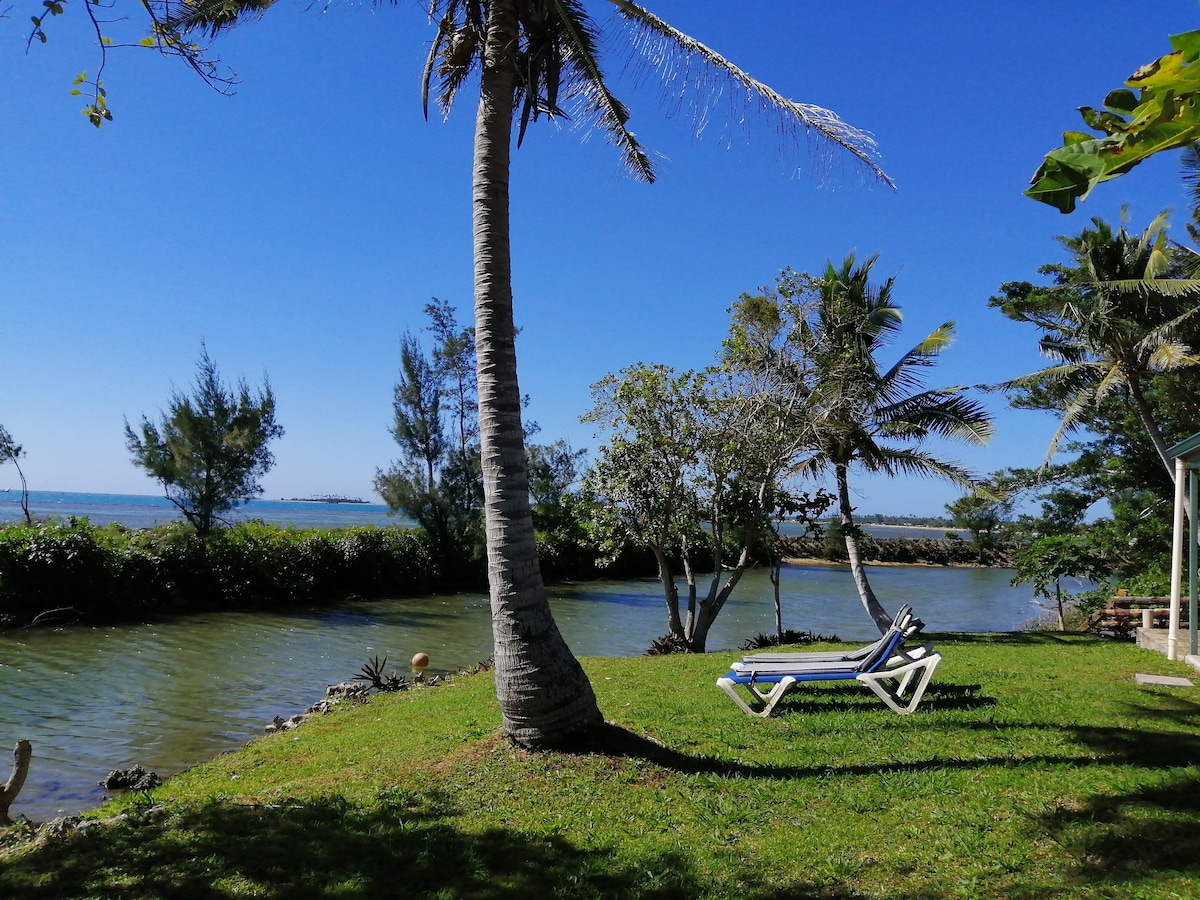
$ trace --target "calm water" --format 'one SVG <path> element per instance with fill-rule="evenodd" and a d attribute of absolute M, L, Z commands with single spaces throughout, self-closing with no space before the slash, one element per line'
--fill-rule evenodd
<path fill-rule="evenodd" d="M 400 663 L 419 650 L 431 654 L 433 670 L 448 671 L 472 664 L 491 655 L 490 616 L 483 596 L 455 595 L 357 604 L 288 615 L 261 613 L 203 615 L 142 625 L 0 633 L 0 749 L 24 737 L 33 743 L 34 757 L 28 781 L 12 811 L 38 821 L 96 806 L 105 794 L 95 783 L 110 770 L 140 764 L 165 776 L 257 736 L 274 716 L 297 713 L 322 695 L 327 684 L 349 679 L 365 661 L 378 654 Z M 1007 570 L 872 568 L 872 583 L 891 609 L 910 602 L 933 631 L 1013 630 L 1034 612 L 1028 588 L 1010 588 Z M 666 625 L 658 581 L 600 582 L 552 590 L 555 617 L 573 650 L 580 656 L 640 655 Z M 859 605 L 846 568 L 797 566 L 784 569 L 785 625 L 849 639 L 871 639 L 875 634 Z M 712 629 L 709 648 L 736 648 L 748 635 L 773 630 L 770 583 L 763 571 L 748 574 Z M 712 666 L 714 680 L 729 659 L 716 653 Z"/>

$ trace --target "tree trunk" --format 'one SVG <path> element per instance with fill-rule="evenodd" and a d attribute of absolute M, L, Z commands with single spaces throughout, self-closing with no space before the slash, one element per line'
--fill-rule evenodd
<path fill-rule="evenodd" d="M 665 550 L 661 546 L 655 545 L 653 549 L 658 566 L 659 578 L 663 587 L 668 617 L 668 633 L 686 639 L 686 633 L 680 615 L 680 611 L 677 586 L 670 568 L 670 563 Z"/>
<path fill-rule="evenodd" d="M 700 653 L 706 652 L 707 636 L 713 624 L 741 578 L 749 561 L 751 551 L 748 546 L 744 546 L 739 555 L 739 561 L 723 585 L 721 583 L 723 573 L 719 570 L 714 572 L 706 598 L 698 604 L 698 610 L 688 634 L 689 652 Z"/>
<path fill-rule="evenodd" d="M 31 743 L 27 740 L 19 740 L 14 748 L 14 760 L 13 767 L 9 780 L 0 789 L 0 825 L 8 825 L 13 824 L 9 814 L 9 808 L 19 793 L 26 779 L 31 757 Z"/>
<path fill-rule="evenodd" d="M 685 547 L 680 550 L 684 569 L 685 581 L 688 587 L 687 616 L 684 625 L 684 636 L 690 642 L 696 626 L 697 608 L 697 581 L 689 550 Z"/>
<path fill-rule="evenodd" d="M 21 492 L 20 505 L 27 525 L 32 525 L 33 521 L 29 509 L 29 493 L 26 479 L 15 454 L 10 458 L 16 468 L 21 482 Z"/>
<path fill-rule="evenodd" d="M 559 632 L 551 614 L 537 560 L 529 494 L 514 341 L 509 232 L 509 170 L 517 46 L 516 0 L 493 0 L 488 5 L 486 44 L 476 125 L 473 171 L 474 275 L 480 436 L 485 499 L 487 554 L 494 643 L 496 689 L 506 735 L 525 746 L 552 745 L 603 723 L 590 683 Z"/>
<path fill-rule="evenodd" d="M 1169 449 L 1158 425 L 1154 420 L 1148 404 L 1141 389 L 1140 380 L 1135 376 L 1127 374 L 1127 381 L 1134 406 L 1151 441 L 1173 484 L 1175 480 L 1175 467 L 1173 459 L 1169 456 Z"/>
<path fill-rule="evenodd" d="M 835 469 L 839 500 L 840 519 L 848 557 L 855 585 L 865 610 L 881 633 L 885 633 L 891 625 L 894 617 L 888 613 L 879 602 L 869 584 L 858 545 L 849 494 L 847 466 L 838 464 Z"/>
<path fill-rule="evenodd" d="M 773 587 L 773 605 L 777 640 L 782 643 L 783 629 L 781 599 L 781 558 L 776 551 L 773 555 L 770 571 L 770 580 Z"/>

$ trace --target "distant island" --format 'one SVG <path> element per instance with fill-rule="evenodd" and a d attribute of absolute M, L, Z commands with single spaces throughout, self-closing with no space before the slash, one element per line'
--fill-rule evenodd
<path fill-rule="evenodd" d="M 901 515 L 876 514 L 855 515 L 858 525 L 873 525 L 895 527 L 916 527 L 956 529 L 952 518 L 937 516 Z M 822 524 L 828 525 L 839 521 L 839 516 L 831 515 L 821 520 Z"/>
<path fill-rule="evenodd" d="M 315 495 L 311 497 L 302 498 L 298 497 L 292 498 L 281 498 L 282 501 L 289 502 L 337 503 L 352 504 L 368 504 L 369 501 L 356 497 L 347 497 L 336 495 Z"/>

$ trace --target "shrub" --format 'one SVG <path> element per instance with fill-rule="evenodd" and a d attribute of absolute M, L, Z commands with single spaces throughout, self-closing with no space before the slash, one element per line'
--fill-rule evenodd
<path fill-rule="evenodd" d="M 784 629 L 781 635 L 760 633 L 749 638 L 740 645 L 741 650 L 755 650 L 766 649 L 783 645 L 801 645 L 815 643 L 840 643 L 840 638 L 835 635 L 825 636 L 811 632 L 788 629 Z"/>
<path fill-rule="evenodd" d="M 684 637 L 671 633 L 669 633 L 653 640 L 645 655 L 650 656 L 668 655 L 691 652 L 689 645 Z"/>

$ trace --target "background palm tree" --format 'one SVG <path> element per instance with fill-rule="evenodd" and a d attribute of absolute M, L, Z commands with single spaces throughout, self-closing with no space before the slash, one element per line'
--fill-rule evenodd
<path fill-rule="evenodd" d="M 1174 464 L 1168 453 L 1168 442 L 1147 401 L 1145 386 L 1155 375 L 1195 366 L 1200 360 L 1188 339 L 1196 328 L 1189 320 L 1200 307 L 1200 280 L 1181 278 L 1173 266 L 1174 246 L 1167 238 L 1167 216 L 1163 212 L 1139 235 L 1130 234 L 1123 226 L 1116 230 L 1098 217 L 1077 236 L 1058 238 L 1072 254 L 1074 265 L 1049 265 L 1041 270 L 1054 276 L 1056 284 L 1044 289 L 1022 282 L 1002 284 L 1003 295 L 989 301 L 1013 320 L 1033 323 L 1045 333 L 1038 343 L 1042 353 L 1056 362 L 1052 365 L 999 386 L 1004 390 L 1021 389 L 1050 392 L 1062 410 L 1062 420 L 1046 453 L 1049 460 L 1066 434 L 1086 423 L 1086 417 L 1109 397 L 1118 397 L 1133 406 L 1169 477 L 1174 480 Z"/>
<path fill-rule="evenodd" d="M 799 330 L 798 342 L 809 365 L 808 409 L 812 451 L 797 469 L 810 475 L 832 469 L 836 481 L 840 523 L 855 584 L 865 609 L 882 633 L 893 621 L 872 590 L 862 561 L 850 498 L 849 471 L 856 464 L 872 472 L 942 477 L 965 487 L 974 485 L 970 472 L 921 448 L 927 437 L 942 437 L 982 444 L 992 436 L 991 419 L 981 405 L 965 396 L 965 386 L 920 391 L 923 372 L 952 341 L 954 325 L 948 321 L 900 357 L 889 369 L 881 370 L 877 356 L 899 332 L 902 316 L 891 300 L 892 277 L 875 287 L 869 280 L 876 256 L 859 264 L 852 253 L 838 269 L 830 262 L 823 275 L 813 281 L 813 306 Z"/>
<path fill-rule="evenodd" d="M 488 564 L 495 650 L 497 692 L 506 734 L 526 745 L 554 743 L 598 724 L 601 718 L 589 683 L 554 625 L 539 571 L 531 516 L 514 345 L 509 228 L 509 171 L 514 122 L 518 146 L 530 121 L 571 117 L 600 127 L 615 145 L 633 176 L 648 182 L 655 179 L 650 157 L 627 126 L 629 113 L 608 87 L 596 52 L 599 30 L 580 0 L 430 0 L 429 9 L 438 26 L 422 80 L 426 105 L 432 85 L 446 112 L 470 76 L 479 74 L 473 168 L 474 275 L 480 436 L 484 477 Z M 814 136 L 822 146 L 844 149 L 882 181 L 892 184 L 874 161 L 871 137 L 847 125 L 828 110 L 787 100 L 705 46 L 628 0 L 608 0 L 615 7 L 627 46 L 666 87 L 685 89 L 671 99 L 694 98 L 697 126 L 704 121 L 717 97 L 741 97 L 748 111 L 776 117 L 782 135 L 802 147 Z M 171 16 L 160 17 L 168 34 L 186 43 L 190 31 L 213 34 L 246 15 L 259 15 L 273 0 L 199 0 L 184 6 L 170 4 Z"/>

